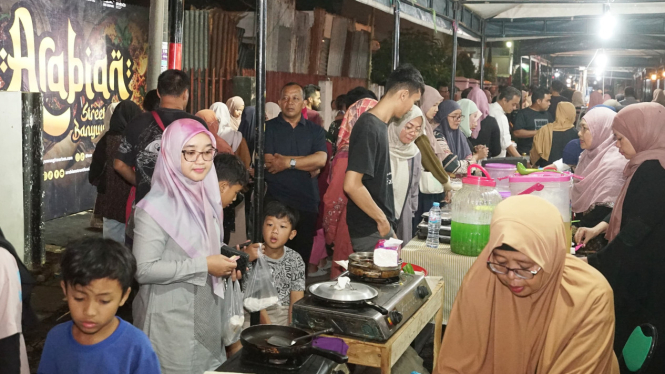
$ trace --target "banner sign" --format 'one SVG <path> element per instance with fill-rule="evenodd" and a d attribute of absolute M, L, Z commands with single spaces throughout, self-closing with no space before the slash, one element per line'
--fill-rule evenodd
<path fill-rule="evenodd" d="M 43 92 L 43 106 L 44 216 L 47 220 L 93 208 L 97 190 L 88 183 L 88 173 L 91 157 L 100 134 L 104 131 L 105 110 L 112 103 L 130 99 L 140 105 L 145 94 L 145 76 L 148 58 L 148 8 L 127 5 L 121 2 L 93 0 L 44 0 L 22 1 L 0 0 L 0 90 L 36 92 Z"/>

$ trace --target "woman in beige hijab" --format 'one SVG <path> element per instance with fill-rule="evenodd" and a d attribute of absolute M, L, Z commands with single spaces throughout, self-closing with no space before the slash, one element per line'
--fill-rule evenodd
<path fill-rule="evenodd" d="M 596 270 L 568 253 L 569 249 L 561 216 L 557 208 L 540 197 L 525 195 L 510 197 L 499 204 L 494 211 L 490 229 L 490 240 L 465 277 L 454 304 L 435 369 L 434 374 L 472 373 L 477 374 L 553 374 L 574 373 L 597 374 L 619 374 L 619 366 L 613 350 L 614 322 L 613 292 L 605 278 Z"/>
<path fill-rule="evenodd" d="M 240 96 L 235 96 L 229 99 L 228 99 L 226 104 L 230 113 L 230 117 L 231 117 L 229 125 L 232 128 L 237 131 L 239 128 L 240 123 L 242 114 L 245 107 L 244 101 Z"/>
<path fill-rule="evenodd" d="M 540 128 L 534 137 L 533 144 L 530 154 L 530 158 L 532 165 L 543 167 L 549 165 L 563 157 L 563 150 L 570 141 L 578 138 L 578 132 L 575 128 L 576 112 L 574 105 L 568 102 L 560 102 L 557 107 L 555 121 Z"/>
<path fill-rule="evenodd" d="M 664 106 L 665 106 L 665 92 L 664 90 L 659 88 L 660 89 L 656 89 L 653 93 L 653 98 L 652 102 L 655 102 Z"/>

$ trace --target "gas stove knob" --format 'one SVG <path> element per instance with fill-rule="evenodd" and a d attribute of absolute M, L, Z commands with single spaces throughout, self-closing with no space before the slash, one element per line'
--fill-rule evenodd
<path fill-rule="evenodd" d="M 417 292 L 418 296 L 422 299 L 426 298 L 429 294 L 427 287 L 421 285 L 417 287 Z"/>
<path fill-rule="evenodd" d="M 389 312 L 388 316 L 392 325 L 396 325 L 400 323 L 403 319 L 403 315 L 399 311 L 395 310 Z"/>

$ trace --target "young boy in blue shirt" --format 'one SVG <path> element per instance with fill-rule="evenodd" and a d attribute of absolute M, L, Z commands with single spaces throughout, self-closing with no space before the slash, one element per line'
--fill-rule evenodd
<path fill-rule="evenodd" d="M 115 315 L 118 308 L 126 302 L 130 292 L 130 287 L 136 271 L 136 262 L 131 252 L 121 244 L 108 239 L 85 239 L 68 246 L 64 252 L 61 264 L 62 279 L 61 285 L 70 310 L 72 320 L 56 326 L 48 333 L 38 370 L 38 374 L 134 374 L 147 374 L 160 373 L 159 362 L 148 338 L 143 332 Z"/>

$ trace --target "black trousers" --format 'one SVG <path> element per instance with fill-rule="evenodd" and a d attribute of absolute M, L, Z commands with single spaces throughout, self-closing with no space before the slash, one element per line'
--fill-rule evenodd
<path fill-rule="evenodd" d="M 297 233 L 293 240 L 289 240 L 285 245 L 300 254 L 306 266 L 309 262 L 312 250 L 314 238 L 316 233 L 316 225 L 319 213 L 315 212 L 302 211 L 294 207 L 290 207 L 298 211 L 299 215 L 299 220 L 295 229 Z M 278 200 L 266 194 L 264 204 L 264 208 L 269 202 Z M 261 230 L 263 226 L 261 221 Z"/>

